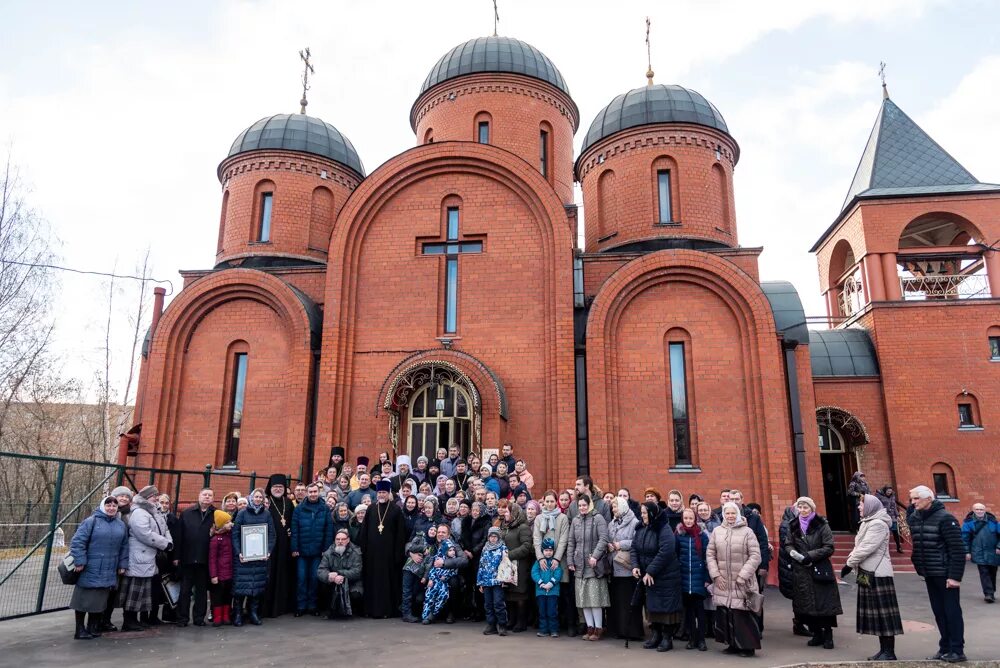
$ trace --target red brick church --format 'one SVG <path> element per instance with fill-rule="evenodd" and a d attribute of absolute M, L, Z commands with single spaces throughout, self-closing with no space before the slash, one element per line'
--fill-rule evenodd
<path fill-rule="evenodd" d="M 581 115 L 558 68 L 536 48 L 513 38 L 485 37 L 459 44 L 433 65 L 409 111 L 416 143 L 367 175 L 357 150 L 333 125 L 303 113 L 264 117 L 239 134 L 217 170 L 222 189 L 216 262 L 210 269 L 184 271 L 184 288 L 155 319 L 146 342 L 136 417 L 141 429 L 139 465 L 291 472 L 304 477 L 327 463 L 332 445 L 345 446 L 349 457 L 379 453 L 429 454 L 450 443 L 481 453 L 511 442 L 542 487 L 569 485 L 583 471 L 605 488 L 656 486 L 709 493 L 735 485 L 773 516 L 801 493 L 826 503 L 837 529 L 848 479 L 861 467 L 875 484 L 933 484 L 944 497 L 997 501 L 996 449 L 1000 441 L 1000 185 L 980 183 L 886 96 L 841 211 L 814 245 L 831 328 L 811 331 L 791 283 L 759 281 L 759 247 L 740 246 L 732 182 L 741 149 L 719 110 L 695 90 L 651 83 L 616 96 L 590 122 L 579 155 L 573 153 Z M 574 200 L 574 182 L 581 184 L 586 221 Z"/>

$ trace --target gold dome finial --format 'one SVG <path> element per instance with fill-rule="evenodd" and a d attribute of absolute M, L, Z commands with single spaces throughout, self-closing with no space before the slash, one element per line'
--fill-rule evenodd
<path fill-rule="evenodd" d="M 645 41 L 647 48 L 647 70 L 646 74 L 648 86 L 654 86 L 653 82 L 654 72 L 651 65 L 651 53 L 650 32 L 651 22 L 648 16 L 646 18 L 646 37 Z"/>
<path fill-rule="evenodd" d="M 311 53 L 308 46 L 304 50 L 300 50 L 299 54 L 301 59 L 304 63 L 304 71 L 302 77 L 303 92 L 300 102 L 300 113 L 305 115 L 308 102 L 307 97 L 307 92 L 310 87 L 308 83 L 309 74 L 314 73 L 314 69 L 310 61 L 311 57 Z"/>

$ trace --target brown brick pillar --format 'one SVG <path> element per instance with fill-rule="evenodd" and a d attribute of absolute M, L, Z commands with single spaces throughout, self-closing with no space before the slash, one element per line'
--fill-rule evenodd
<path fill-rule="evenodd" d="M 988 250 L 984 254 L 984 258 L 988 276 L 988 281 L 992 298 L 1000 298 L 1000 252 Z"/>
<path fill-rule="evenodd" d="M 902 300 L 902 296 L 897 263 L 897 257 L 896 253 L 882 253 L 881 258 L 885 290 L 885 298 L 889 301 L 898 301 Z"/>
<path fill-rule="evenodd" d="M 867 295 L 870 302 L 881 301 L 885 301 L 885 288 L 882 269 L 881 258 L 879 254 L 868 254 L 863 258 L 864 272 L 867 276 L 869 293 Z"/>

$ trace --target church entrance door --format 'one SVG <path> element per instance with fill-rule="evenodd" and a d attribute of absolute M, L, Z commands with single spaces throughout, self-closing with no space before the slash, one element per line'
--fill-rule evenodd
<path fill-rule="evenodd" d="M 409 441 L 408 450 L 412 459 L 423 456 L 433 459 L 438 448 L 447 448 L 453 443 L 458 445 L 463 458 L 470 452 L 472 441 L 472 410 L 473 403 L 465 388 L 449 380 L 426 384 L 411 400 L 407 413 L 409 424 L 408 435 Z"/>
<path fill-rule="evenodd" d="M 819 427 L 820 441 L 821 463 L 824 487 L 824 493 L 827 515 L 832 531 L 847 531 L 851 529 L 849 503 L 847 492 L 849 481 L 857 468 L 854 455 L 847 451 L 843 436 L 835 427 L 822 423 Z"/>

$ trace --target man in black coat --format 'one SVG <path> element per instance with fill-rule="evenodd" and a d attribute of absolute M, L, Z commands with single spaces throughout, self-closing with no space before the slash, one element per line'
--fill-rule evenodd
<path fill-rule="evenodd" d="M 931 606 L 940 635 L 939 651 L 929 659 L 955 663 L 967 661 L 964 651 L 964 624 L 960 602 L 960 587 L 965 565 L 965 549 L 960 525 L 956 518 L 946 511 L 944 505 L 936 499 L 932 490 L 925 486 L 919 486 L 909 491 L 914 511 L 908 514 L 907 521 L 910 528 L 913 547 L 911 559 L 918 574 L 924 577 Z"/>
<path fill-rule="evenodd" d="M 186 627 L 190 618 L 192 589 L 194 592 L 194 625 L 204 627 L 207 608 L 207 599 L 209 579 L 208 564 L 208 557 L 211 529 L 214 525 L 214 491 L 206 488 L 199 491 L 198 503 L 191 506 L 180 514 L 174 545 L 175 566 L 179 566 L 181 577 L 181 588 L 177 613 L 177 626 Z"/>

